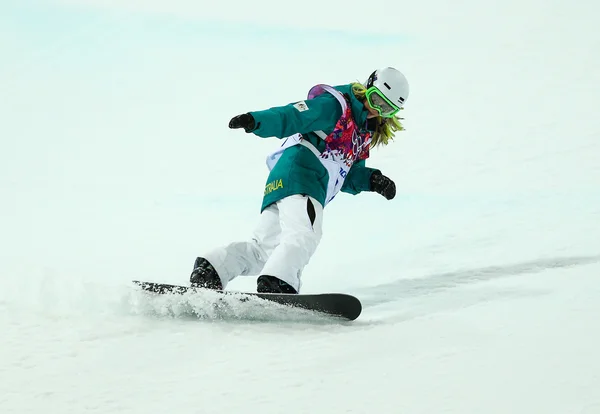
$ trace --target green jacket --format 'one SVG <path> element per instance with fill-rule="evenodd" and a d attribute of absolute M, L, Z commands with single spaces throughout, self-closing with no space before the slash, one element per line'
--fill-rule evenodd
<path fill-rule="evenodd" d="M 261 111 L 250 112 L 256 123 L 255 129 L 251 132 L 260 137 L 270 137 L 285 138 L 299 132 L 320 151 L 325 150 L 325 142 L 311 131 L 320 131 L 330 135 L 342 114 L 342 106 L 332 94 L 326 92 L 316 97 L 304 101 L 308 109 L 300 111 L 294 103 Z M 285 197 L 296 194 L 306 194 L 325 204 L 328 179 L 328 172 L 315 155 L 307 147 L 296 145 L 285 150 L 275 166 L 271 171 L 267 180 L 261 211 L 271 204 Z M 363 191 L 370 191 L 370 177 L 373 172 L 378 170 L 366 167 L 364 159 L 353 164 L 345 180 L 341 191 L 355 195 Z M 333 87 L 350 98 L 352 112 L 356 125 L 366 125 L 368 112 L 362 103 L 353 95 L 350 84 Z"/>

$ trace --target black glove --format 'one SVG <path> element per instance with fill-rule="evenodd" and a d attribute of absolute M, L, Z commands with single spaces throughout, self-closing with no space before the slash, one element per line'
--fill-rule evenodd
<path fill-rule="evenodd" d="M 371 191 L 377 192 L 382 195 L 388 200 L 394 199 L 396 192 L 396 188 L 394 182 L 389 178 L 383 175 L 380 172 L 376 171 L 372 173 L 370 180 Z"/>
<path fill-rule="evenodd" d="M 247 113 L 245 114 L 237 115 L 230 120 L 229 124 L 229 128 L 233 129 L 244 128 L 245 132 L 252 132 L 255 128 L 255 120 L 251 114 Z"/>

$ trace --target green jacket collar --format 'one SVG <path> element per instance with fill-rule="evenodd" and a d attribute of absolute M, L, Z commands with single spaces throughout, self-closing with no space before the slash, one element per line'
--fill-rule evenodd
<path fill-rule="evenodd" d="M 335 88 L 350 98 L 351 108 L 354 120 L 356 124 L 360 130 L 366 130 L 366 125 L 367 117 L 369 112 L 365 107 L 363 102 L 359 101 L 353 94 L 351 84 L 346 84 L 348 85 L 339 86 Z"/>

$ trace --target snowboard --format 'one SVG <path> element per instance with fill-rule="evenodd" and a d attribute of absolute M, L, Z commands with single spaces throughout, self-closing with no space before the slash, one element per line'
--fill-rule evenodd
<path fill-rule="evenodd" d="M 249 292 L 235 292 L 229 291 L 217 290 L 211 292 L 216 292 L 223 295 L 237 295 L 242 302 L 251 298 L 257 298 L 282 305 L 299 308 L 352 321 L 358 318 L 362 310 L 362 305 L 359 299 L 351 295 L 342 293 L 298 294 L 255 293 Z M 158 294 L 183 294 L 189 292 L 201 291 L 206 289 L 187 286 L 150 282 L 140 281 L 134 280 L 133 283 L 139 286 L 145 291 Z"/>

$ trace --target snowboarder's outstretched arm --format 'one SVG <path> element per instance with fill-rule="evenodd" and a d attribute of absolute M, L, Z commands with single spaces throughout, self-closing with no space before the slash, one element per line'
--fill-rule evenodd
<path fill-rule="evenodd" d="M 251 132 L 260 137 L 266 138 L 270 137 L 285 138 L 296 133 L 305 133 L 322 130 L 327 133 L 332 131 L 342 114 L 342 109 L 336 98 L 330 94 L 324 94 L 312 99 L 259 111 L 254 111 L 234 117 L 229 124 L 229 128 L 243 128 L 247 132 Z"/>
<path fill-rule="evenodd" d="M 348 193 L 354 195 L 358 194 L 364 191 L 371 191 L 370 182 L 371 176 L 374 172 L 379 170 L 367 167 L 366 167 L 364 159 L 359 161 L 355 162 L 349 171 L 347 176 L 341 189 L 342 192 Z"/>
<path fill-rule="evenodd" d="M 351 168 L 347 176 L 341 189 L 341 191 L 354 195 L 364 191 L 371 191 L 379 193 L 389 200 L 395 197 L 396 191 L 395 185 L 393 181 L 382 174 L 380 170 L 372 168 L 366 167 L 364 159 L 355 163 Z"/>

